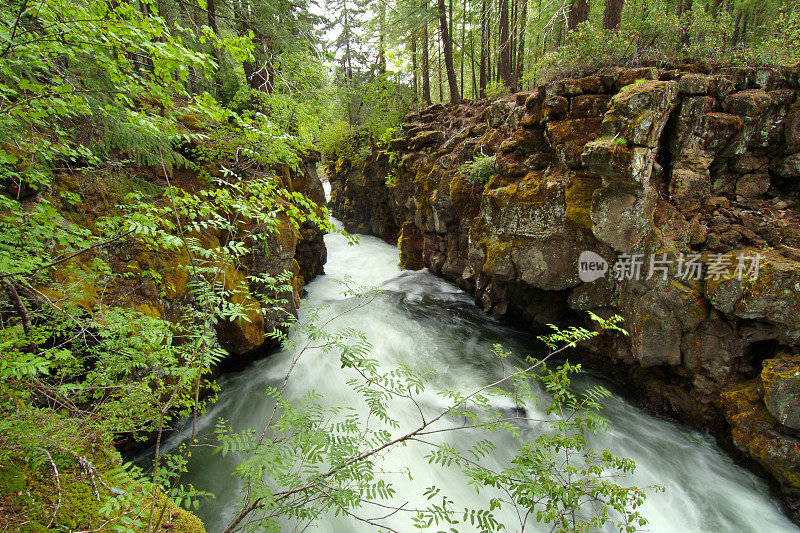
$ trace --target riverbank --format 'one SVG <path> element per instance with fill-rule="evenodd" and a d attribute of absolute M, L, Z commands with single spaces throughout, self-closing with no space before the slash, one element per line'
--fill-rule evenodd
<path fill-rule="evenodd" d="M 634 69 L 611 68 L 581 78 L 556 80 L 531 92 L 450 106 L 436 105 L 408 115 L 397 138 L 360 161 L 341 159 L 328 166 L 333 189 L 332 209 L 348 230 L 374 234 L 399 245 L 402 264 L 411 268 L 423 267 L 471 292 L 477 305 L 492 315 L 536 328 L 548 324 L 586 324 L 586 312 L 623 315 L 629 335 L 591 346 L 592 360 L 632 387 L 634 395 L 652 410 L 709 431 L 769 475 L 781 490 L 788 514 L 797 518 L 800 489 L 796 376 L 800 310 L 795 295 L 800 268 L 796 254 L 798 226 L 795 158 L 798 145 L 797 68 L 718 68 L 678 64 Z M 582 279 L 578 260 L 586 251 L 604 272 L 592 279 Z M 693 275 L 686 268 L 688 257 L 697 264 Z M 655 260 L 661 269 L 650 272 Z"/>
<path fill-rule="evenodd" d="M 513 352 L 511 364 L 542 349 L 531 335 L 489 317 L 473 304 L 472 297 L 452 284 L 425 272 L 404 271 L 397 267 L 397 249 L 374 237 L 361 236 L 360 245 L 353 247 L 340 235 L 325 236 L 329 255 L 325 274 L 307 285 L 308 295 L 301 306 L 301 320 L 325 304 L 320 317 L 323 321 L 351 308 L 354 302 L 338 281 L 350 277 L 352 286 L 378 287 L 382 295 L 365 308 L 346 312 L 327 327 L 332 332 L 353 328 L 363 332 L 373 347 L 370 353 L 387 372 L 405 365 L 417 370 L 432 366 L 439 374 L 419 399 L 425 414 L 443 407 L 442 390 L 465 392 L 479 388 L 503 373 L 501 362 L 491 354 L 494 342 Z M 643 512 L 650 522 L 649 528 L 657 532 L 760 531 L 797 531 L 781 513 L 776 500 L 769 497 L 766 484 L 732 463 L 711 439 L 685 426 L 653 418 L 617 396 L 605 402 L 602 414 L 609 419 L 610 428 L 604 435 L 592 439 L 591 445 L 636 460 L 637 472 L 626 481 L 637 486 L 663 485 L 666 492 L 649 491 Z M 221 418 L 237 432 L 261 425 L 274 405 L 264 391 L 268 386 L 278 386 L 298 352 L 286 349 L 254 364 L 243 371 L 221 377 L 219 399 L 198 424 L 201 443 L 215 443 L 214 428 Z M 461 506 L 487 507 L 489 496 L 466 487 L 458 469 L 431 467 L 426 457 L 428 450 L 424 446 L 411 443 L 386 456 L 377 466 L 383 478 L 392 483 L 397 495 L 384 504 L 425 505 L 424 488 L 438 485 Z M 312 390 L 326 407 L 346 406 L 365 418 L 365 408 L 346 382 L 358 375 L 342 367 L 337 353 L 311 349 L 296 362 L 286 393 L 288 399 L 299 401 Z M 229 475 L 243 457 L 231 453 L 224 457 L 207 448 L 197 448 L 184 481 L 216 493 L 215 500 L 201 503 L 198 513 L 210 532 L 221 532 L 231 517 L 243 485 L 237 477 Z M 523 424 L 519 440 L 502 433 L 491 437 L 496 446 L 491 463 L 503 464 L 524 441 L 535 439 L 541 429 L 535 424 Z M 371 531 L 370 526 L 346 517 L 327 514 L 316 520 L 320 531 L 354 532 Z M 419 414 L 413 404 L 406 402 L 391 405 L 390 416 L 401 425 L 393 431 L 399 433 L 417 423 Z M 483 431 L 472 431 L 443 440 L 463 447 L 486 436 Z M 385 523 L 401 532 L 411 528 L 411 515 L 400 513 Z M 588 374 L 576 379 L 576 387 L 586 388 L 603 382 Z M 187 425 L 167 442 L 167 449 L 176 447 L 186 438 Z M 542 415 L 542 406 L 531 403 L 524 406 L 531 418 Z M 517 518 L 501 515 L 513 528 Z M 287 519 L 281 526 L 290 530 L 295 523 Z M 471 531 L 465 524 L 458 531 Z"/>

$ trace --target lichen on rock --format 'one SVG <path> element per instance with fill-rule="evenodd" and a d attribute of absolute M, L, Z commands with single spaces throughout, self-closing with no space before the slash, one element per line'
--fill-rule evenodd
<path fill-rule="evenodd" d="M 800 174 L 800 113 L 797 84 L 773 69 L 719 68 L 689 64 L 661 68 L 605 69 L 581 78 L 556 80 L 532 91 L 410 115 L 391 145 L 400 163 L 391 189 L 383 183 L 387 169 L 376 152 L 359 171 L 331 169 L 336 196 L 332 206 L 347 228 L 390 237 L 403 228 L 401 251 L 404 263 L 420 256 L 426 268 L 471 292 L 477 305 L 493 316 L 510 318 L 534 328 L 554 319 L 582 323 L 584 311 L 623 315 L 630 337 L 590 349 L 592 362 L 615 370 L 647 404 L 729 440 L 766 469 L 783 489 L 786 503 L 800 517 L 797 494 L 796 382 L 769 361 L 795 361 L 782 355 L 800 353 L 800 217 L 795 180 Z M 592 283 L 578 277 L 578 259 L 583 251 L 593 251 L 611 266 L 622 256 L 642 258 L 637 279 L 612 273 Z M 486 186 L 471 185 L 456 169 L 476 156 L 496 156 L 496 174 Z M 665 254 L 671 263 L 665 276 L 649 275 L 650 259 Z M 773 381 L 751 384 L 763 361 L 775 372 Z M 701 266 L 694 279 L 685 275 L 685 260 L 697 256 Z M 758 268 L 734 272 L 741 257 L 758 258 Z M 714 260 L 729 264 L 729 272 L 710 276 Z M 422 234 L 422 252 L 408 244 L 420 242 L 411 224 Z M 422 147 L 421 139 L 437 140 Z"/>
<path fill-rule="evenodd" d="M 800 430 L 800 356 L 770 359 L 765 361 L 761 376 L 765 393 L 764 400 L 769 411 L 781 424 L 796 430 Z"/>

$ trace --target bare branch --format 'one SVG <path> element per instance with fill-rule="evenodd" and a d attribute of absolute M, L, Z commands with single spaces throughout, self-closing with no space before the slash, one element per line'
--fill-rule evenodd
<path fill-rule="evenodd" d="M 20 275 L 24 275 L 31 276 L 43 270 L 59 264 L 78 256 L 88 251 L 95 249 L 100 248 L 125 237 L 132 234 L 135 230 L 131 230 L 119 235 L 94 244 L 42 266 L 32 270 L 26 271 L 19 271 L 0 275 L 0 279 L 3 279 Z"/>
<path fill-rule="evenodd" d="M 6 293 L 13 305 L 22 322 L 23 330 L 26 335 L 31 334 L 31 322 L 26 307 L 20 298 L 12 281 L 13 278 L 6 279 L 5 275 L 2 280 L 0 280 Z"/>
<path fill-rule="evenodd" d="M 43 450 L 48 459 L 54 472 L 58 494 L 58 498 L 56 506 L 50 519 L 47 526 L 48 530 L 50 528 L 57 515 L 61 505 L 62 497 L 59 473 L 56 465 L 50 453 L 45 449 Z"/>

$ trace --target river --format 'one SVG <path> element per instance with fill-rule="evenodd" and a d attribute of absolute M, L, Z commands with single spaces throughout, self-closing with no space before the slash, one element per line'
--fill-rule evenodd
<path fill-rule="evenodd" d="M 329 325 L 333 328 L 353 327 L 364 332 L 374 347 L 373 355 L 386 368 L 395 368 L 401 363 L 417 369 L 431 364 L 439 373 L 419 400 L 426 410 L 442 409 L 446 402 L 435 393 L 445 389 L 467 392 L 478 389 L 501 375 L 500 363 L 491 353 L 492 344 L 499 342 L 519 356 L 529 353 L 534 345 L 532 337 L 491 319 L 474 306 L 468 294 L 426 272 L 400 271 L 397 249 L 373 237 L 361 236 L 359 246 L 350 246 L 342 235 L 328 235 L 326 274 L 309 283 L 301 314 L 326 301 L 325 317 L 352 306 L 352 300 L 342 295 L 343 286 L 335 281 L 351 276 L 356 283 L 377 287 L 387 296 L 376 299 L 368 306 L 345 314 Z M 637 469 L 627 482 L 638 486 L 661 485 L 664 492 L 650 492 L 641 512 L 649 521 L 648 530 L 659 532 L 764 532 L 799 531 L 781 512 L 776 501 L 768 493 L 765 482 L 734 464 L 707 436 L 686 427 L 650 416 L 616 395 L 604 401 L 603 415 L 611 424 L 604 436 L 593 438 L 591 445 L 635 460 Z M 199 421 L 199 436 L 212 443 L 215 423 L 222 416 L 236 429 L 259 428 L 270 415 L 273 405 L 264 392 L 268 385 L 279 385 L 294 354 L 283 351 L 219 379 L 221 390 L 218 400 Z M 461 506 L 486 506 L 487 497 L 464 485 L 464 477 L 457 471 L 431 468 L 424 456 L 428 450 L 409 445 L 397 449 L 380 465 L 388 470 L 411 472 L 414 480 L 395 474 L 396 502 L 424 505 L 423 488 L 437 484 Z M 197 448 L 182 482 L 215 493 L 216 499 L 201 503 L 198 513 L 210 533 L 221 532 L 233 514 L 242 485 L 231 473 L 237 459 L 211 453 L 211 448 Z M 352 405 L 355 397 L 345 383 L 353 375 L 342 369 L 337 356 L 310 350 L 299 359 L 285 393 L 291 398 L 299 398 L 313 388 L 326 405 Z M 338 533 L 375 530 L 353 519 L 330 516 L 316 522 L 312 530 Z M 521 444 L 507 433 L 492 436 L 497 448 L 490 459 L 500 466 Z M 413 426 L 420 418 L 415 407 L 406 403 L 395 407 L 392 412 L 404 429 Z M 398 513 L 385 522 L 399 531 L 413 531 L 410 513 Z M 602 383 L 602 377 L 585 374 L 574 379 L 577 387 Z M 183 440 L 187 427 L 172 434 L 165 447 L 172 450 Z M 530 423 L 521 428 L 522 438 L 535 438 L 537 427 Z M 520 530 L 515 517 L 507 516 L 509 532 Z M 468 440 L 476 435 L 461 432 L 449 438 Z M 529 413 L 541 413 L 541 407 L 526 405 Z M 534 523 L 527 530 L 549 530 Z M 296 526 L 287 522 L 282 529 L 290 532 Z M 365 515 L 383 514 L 368 510 Z"/>

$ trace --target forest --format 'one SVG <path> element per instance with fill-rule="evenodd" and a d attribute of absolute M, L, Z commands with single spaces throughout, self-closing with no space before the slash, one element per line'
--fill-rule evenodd
<path fill-rule="evenodd" d="M 649 529 L 646 501 L 666 488 L 657 482 L 626 481 L 637 461 L 604 448 L 597 436 L 613 430 L 602 409 L 613 398 L 605 382 L 574 385 L 582 367 L 564 358 L 577 346 L 629 336 L 624 318 L 587 310 L 581 320 L 547 328 L 534 355 L 503 344 L 504 333 L 486 328 L 489 377 L 465 390 L 439 384 L 449 365 L 384 364 L 369 333 L 371 307 L 394 297 L 357 273 L 374 268 L 366 251 L 344 273 L 329 300 L 313 294 L 337 270 L 330 257 L 359 245 L 362 229 L 332 220 L 322 183 L 383 161 L 390 170 L 376 180 L 388 190 L 421 189 L 407 204 L 423 210 L 438 201 L 437 185 L 424 183 L 431 170 L 410 172 L 417 159 L 397 150 L 407 133 L 432 159 L 451 137 L 463 141 L 446 112 L 483 117 L 514 102 L 533 107 L 537 88 L 563 78 L 587 79 L 604 69 L 660 69 L 700 76 L 719 69 L 783 72 L 796 94 L 800 56 L 800 3 L 780 0 L 0 0 L 0 510 L 1 531 L 152 532 L 343 530 L 426 531 L 576 531 Z M 470 187 L 464 198 L 482 198 L 502 186 L 501 147 L 443 165 Z M 252 425 L 210 416 L 229 399 L 233 380 L 251 373 L 266 404 Z M 309 358 L 334 358 L 330 371 L 348 377 L 339 405 L 312 388 L 299 393 L 291 385 Z M 399 247 L 403 270 L 433 269 L 424 236 L 402 222 L 381 238 Z M 782 465 L 780 481 L 755 492 L 778 494 L 786 515 L 798 523 L 799 464 Z M 457 469 L 459 483 L 421 487 L 415 500 L 393 485 L 391 475 L 411 478 L 430 468 Z M 391 451 L 421 445 L 419 470 L 386 460 Z M 218 483 L 200 487 L 197 471 L 212 472 L 235 459 Z M 596 137 L 616 150 L 635 145 L 617 135 Z M 258 365 L 278 360 L 269 382 L 256 379 Z M 628 85 L 641 92 L 659 81 L 635 75 Z M 494 239 L 484 254 L 496 258 L 511 246 Z M 753 472 L 763 476 L 773 456 L 758 456 Z M 355 200 L 334 191 L 334 203 L 352 211 Z M 432 134 L 421 126 L 435 116 L 444 126 Z M 482 499 L 459 503 L 457 492 L 478 492 Z M 439 440 L 450 432 L 470 434 L 464 442 Z M 790 416 L 771 414 L 768 423 L 793 424 Z M 797 400 L 797 384 L 781 391 Z M 522 423 L 549 428 L 533 434 Z M 782 339 L 772 351 L 797 345 Z M 769 94 L 780 98 L 777 81 Z"/>

